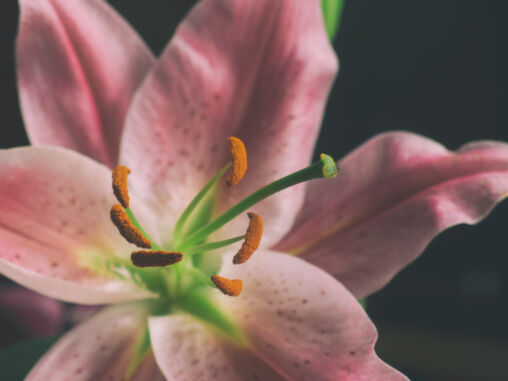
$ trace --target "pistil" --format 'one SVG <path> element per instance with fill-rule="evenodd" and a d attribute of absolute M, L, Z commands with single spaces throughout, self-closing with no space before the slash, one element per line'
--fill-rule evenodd
<path fill-rule="evenodd" d="M 182 244 L 178 246 L 178 250 L 184 251 L 201 241 L 205 240 L 208 236 L 249 208 L 268 197 L 280 191 L 306 181 L 319 178 L 332 178 L 336 176 L 337 172 L 337 168 L 333 159 L 329 155 L 321 154 L 320 160 L 303 169 L 275 181 L 261 188 L 245 198 L 218 217 L 206 225 L 202 227 L 185 238 Z"/>

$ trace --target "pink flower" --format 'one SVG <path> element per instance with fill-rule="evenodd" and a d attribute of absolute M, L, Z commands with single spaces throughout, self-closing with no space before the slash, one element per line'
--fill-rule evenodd
<path fill-rule="evenodd" d="M 335 180 L 321 180 L 289 188 L 248 208 L 264 218 L 265 227 L 260 249 L 245 264 L 235 265 L 230 261 L 238 246 L 192 255 L 213 219 L 259 188 L 308 165 L 337 62 L 325 34 L 318 0 L 203 0 L 190 12 L 157 62 L 127 24 L 101 0 L 21 0 L 21 21 L 17 45 L 20 95 L 27 131 L 34 146 L 0 151 L 0 271 L 17 282 L 52 297 L 82 304 L 118 303 L 99 312 L 64 336 L 36 365 L 27 380 L 105 380 L 126 377 L 135 380 L 400 380 L 407 379 L 378 359 L 373 349 L 377 331 L 355 299 L 378 290 L 400 269 L 420 253 L 433 236 L 452 224 L 477 222 L 505 195 L 508 189 L 508 146 L 498 143 L 477 143 L 452 154 L 433 141 L 402 132 L 378 136 L 340 162 L 341 173 Z M 111 187 L 111 169 L 118 164 L 129 166 L 130 205 L 153 244 L 170 251 L 181 248 L 186 260 L 170 267 L 139 269 L 128 260 L 133 248 L 118 233 L 107 215 L 115 201 Z M 249 172 L 234 189 L 219 184 L 201 202 L 182 229 L 174 228 L 189 202 L 227 162 L 226 137 L 233 135 L 245 140 L 249 157 Z M 207 276 L 218 272 L 225 277 L 242 279 L 244 287 L 240 297 L 228 297 L 207 286 Z M 245 234 L 247 218 L 236 217 L 214 233 L 212 242 Z M 281 253 L 281 249 L 309 260 Z M 337 276 L 338 281 L 317 266 Z"/>

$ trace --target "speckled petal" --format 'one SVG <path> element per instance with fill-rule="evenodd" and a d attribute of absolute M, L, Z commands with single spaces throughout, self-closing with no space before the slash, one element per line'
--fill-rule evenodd
<path fill-rule="evenodd" d="M 122 143 L 120 161 L 142 176 L 139 182 L 132 177 L 132 186 L 144 189 L 148 204 L 161 214 L 160 228 L 169 241 L 174 221 L 200 188 L 229 160 L 227 137 L 235 135 L 244 141 L 247 149 L 248 169 L 244 178 L 236 187 L 223 189 L 220 208 L 225 208 L 267 183 L 308 165 L 320 124 L 326 99 L 337 69 L 337 61 L 324 30 L 320 0 L 205 0 L 198 3 L 179 27 L 157 64 L 136 95 L 128 114 Z M 265 219 L 266 227 L 262 245 L 276 242 L 290 227 L 303 198 L 303 187 L 294 187 L 251 208 Z M 225 229 L 229 237 L 244 233 L 244 224 L 234 224 Z"/>
<path fill-rule="evenodd" d="M 20 0 L 20 23 L 16 48 L 16 61 L 20 99 L 26 128 L 32 144 L 60 146 L 70 148 L 89 156 L 109 166 L 114 166 L 117 160 L 120 139 L 126 112 L 135 91 L 154 62 L 153 56 L 137 34 L 118 13 L 102 0 Z"/>
<path fill-rule="evenodd" d="M 123 380 L 135 353 L 137 344 L 141 340 L 146 328 L 147 310 L 143 304 L 136 303 L 109 307 L 96 314 L 63 336 L 38 362 L 27 377 L 25 381 L 40 381 L 44 380 L 59 381 L 94 381 Z M 156 367 L 149 353 L 141 367 Z M 147 374 L 159 375 L 156 368 L 152 372 Z"/>
<path fill-rule="evenodd" d="M 375 353 L 373 348 L 377 337 L 376 329 L 356 299 L 334 278 L 322 270 L 296 257 L 269 251 L 260 251 L 247 262 L 239 266 L 226 261 L 221 271 L 222 275 L 243 280 L 243 290 L 241 295 L 233 299 L 219 295 L 224 307 L 244 331 L 250 341 L 253 352 L 290 380 L 327 381 L 407 381 L 407 378 L 380 360 Z"/>
<path fill-rule="evenodd" d="M 104 259 L 128 258 L 133 245 L 127 244 L 109 220 L 109 209 L 115 202 L 111 188 L 111 173 L 108 168 L 82 155 L 63 148 L 35 147 L 26 147 L 0 151 L 0 245 L 0 273 L 37 292 L 66 301 L 87 304 L 98 304 L 130 300 L 151 295 L 128 281 L 123 281 L 109 273 L 99 273 L 89 268 L 91 263 L 97 264 Z"/>
<path fill-rule="evenodd" d="M 157 363 L 167 380 L 176 381 L 274 381 L 288 380 L 280 375 L 249 350 L 245 348 L 239 348 L 230 343 L 201 322 L 188 315 L 182 314 L 149 318 L 149 325 L 151 341 Z"/>
<path fill-rule="evenodd" d="M 376 136 L 339 162 L 341 171 L 335 179 L 327 182 L 314 182 L 309 185 L 305 203 L 291 232 L 275 248 L 296 254 L 333 274 L 358 298 L 365 296 L 381 288 L 399 271 L 418 256 L 435 236 L 447 228 L 460 223 L 475 224 L 488 215 L 495 205 L 508 195 L 508 144 L 489 142 L 470 143 L 456 152 L 451 152 L 434 141 L 412 133 L 394 132 Z"/>

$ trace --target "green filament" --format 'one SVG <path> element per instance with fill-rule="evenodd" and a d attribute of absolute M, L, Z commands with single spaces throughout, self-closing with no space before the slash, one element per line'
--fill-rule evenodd
<path fill-rule="evenodd" d="M 264 199 L 278 192 L 303 182 L 318 178 L 330 178 L 335 176 L 337 172 L 337 168 L 332 158 L 328 155 L 322 154 L 320 160 L 303 169 L 293 173 L 265 186 L 248 196 L 224 213 L 209 223 L 188 236 L 186 238 L 179 248 L 180 251 L 184 251 L 190 248 L 197 243 L 203 241 L 206 237 L 220 228 L 246 210 Z"/>
<path fill-rule="evenodd" d="M 242 240 L 246 237 L 243 235 L 236 237 L 220 241 L 207 243 L 195 246 L 185 251 L 185 254 L 188 255 L 203 252 L 215 250 L 219 248 L 227 246 Z"/>
<path fill-rule="evenodd" d="M 127 214 L 131 222 L 135 227 L 139 229 L 143 236 L 150 241 L 153 250 L 160 250 L 160 248 L 149 236 L 144 229 L 143 229 L 130 208 L 124 209 Z"/>
<path fill-rule="evenodd" d="M 196 207 L 200 202 L 206 195 L 215 184 L 231 166 L 231 161 L 226 166 L 221 169 L 205 186 L 194 198 L 186 208 L 177 222 L 174 229 L 173 236 L 173 241 L 176 247 L 179 243 L 181 233 L 189 217 Z"/>

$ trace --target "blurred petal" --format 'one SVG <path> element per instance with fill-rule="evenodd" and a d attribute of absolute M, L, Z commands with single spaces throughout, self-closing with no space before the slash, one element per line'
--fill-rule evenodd
<path fill-rule="evenodd" d="M 128 114 L 121 150 L 120 162 L 141 175 L 139 181 L 132 178 L 132 186 L 146 196 L 147 203 L 161 215 L 160 229 L 167 234 L 182 211 L 200 188 L 229 160 L 226 137 L 233 135 L 244 140 L 248 152 L 249 170 L 240 184 L 233 189 L 225 189 L 222 199 L 227 206 L 269 182 L 307 165 L 310 159 L 329 90 L 337 69 L 337 61 L 325 33 L 319 0 L 243 0 L 206 0 L 198 3 L 181 25 L 156 66 L 140 89 Z M 264 217 L 267 225 L 263 244 L 274 242 L 289 229 L 303 197 L 303 188 L 296 187 L 251 208 Z M 243 234 L 244 226 L 231 226 L 228 235 Z"/>
<path fill-rule="evenodd" d="M 63 329 L 64 321 L 64 308 L 62 303 L 29 290 L 16 286 L 4 286 L 0 288 L 0 312 L 6 316 L 9 321 L 18 327 L 29 337 L 48 336 L 57 334 Z"/>
<path fill-rule="evenodd" d="M 72 151 L 59 148 L 27 147 L 0 151 L 0 249 L 0 273 L 27 287 L 49 296 L 66 301 L 90 304 L 99 304 L 134 299 L 147 296 L 147 292 L 117 278 L 92 271 L 87 265 L 97 260 L 116 258 L 115 254 L 128 256 L 132 248 L 118 233 L 109 219 L 109 210 L 114 201 L 111 189 L 111 176 L 108 168 Z"/>
<path fill-rule="evenodd" d="M 341 171 L 335 180 L 310 183 L 305 203 L 291 232 L 277 245 L 277 249 L 294 253 L 335 275 L 356 297 L 361 298 L 381 288 L 401 269 L 418 256 L 435 236 L 447 228 L 460 223 L 474 224 L 486 216 L 496 204 L 508 195 L 508 145 L 490 142 L 474 143 L 464 147 L 456 153 L 448 151 L 440 144 L 415 134 L 396 132 L 377 136 L 360 147 L 340 162 Z"/>
<path fill-rule="evenodd" d="M 145 356 L 140 364 L 134 373 L 128 381 L 166 381 L 166 379 L 160 370 L 157 364 L 152 350 L 150 350 Z"/>
<path fill-rule="evenodd" d="M 221 297 L 224 305 L 249 338 L 253 350 L 257 355 L 290 380 L 350 380 L 403 381 L 408 379 L 380 360 L 374 352 L 374 344 L 377 338 L 376 329 L 356 299 L 338 282 L 332 276 L 296 257 L 275 252 L 259 251 L 247 262 L 239 267 L 227 261 L 221 272 L 225 276 L 242 279 L 244 285 L 242 293 L 238 298 Z"/>
<path fill-rule="evenodd" d="M 134 30 L 103 0 L 19 0 L 21 13 L 17 45 L 17 71 L 21 104 L 26 128 L 33 145 L 55 145 L 70 148 L 89 156 L 109 166 L 116 165 L 119 143 L 126 112 L 133 94 L 154 62 L 152 55 Z"/>
<path fill-rule="evenodd" d="M 103 306 L 97 305 L 85 305 L 77 304 L 68 307 L 66 313 L 66 319 L 69 324 L 74 325 L 80 323 L 88 318 L 98 311 Z"/>
<path fill-rule="evenodd" d="M 186 314 L 180 314 L 158 317 L 150 317 L 149 326 L 151 341 L 157 363 L 167 380 L 178 381 L 190 380 L 195 381 L 207 381 L 211 380 L 230 381 L 256 380 L 273 381 L 286 380 L 246 348 L 239 348 L 230 343 L 199 321 Z"/>
<path fill-rule="evenodd" d="M 76 381 L 120 380 L 127 371 L 134 356 L 137 345 L 142 338 L 146 328 L 147 311 L 141 303 L 135 303 L 109 307 L 98 313 L 63 336 L 38 362 L 27 377 L 26 381 L 38 381 L 42 380 L 63 381 L 71 380 Z"/>

